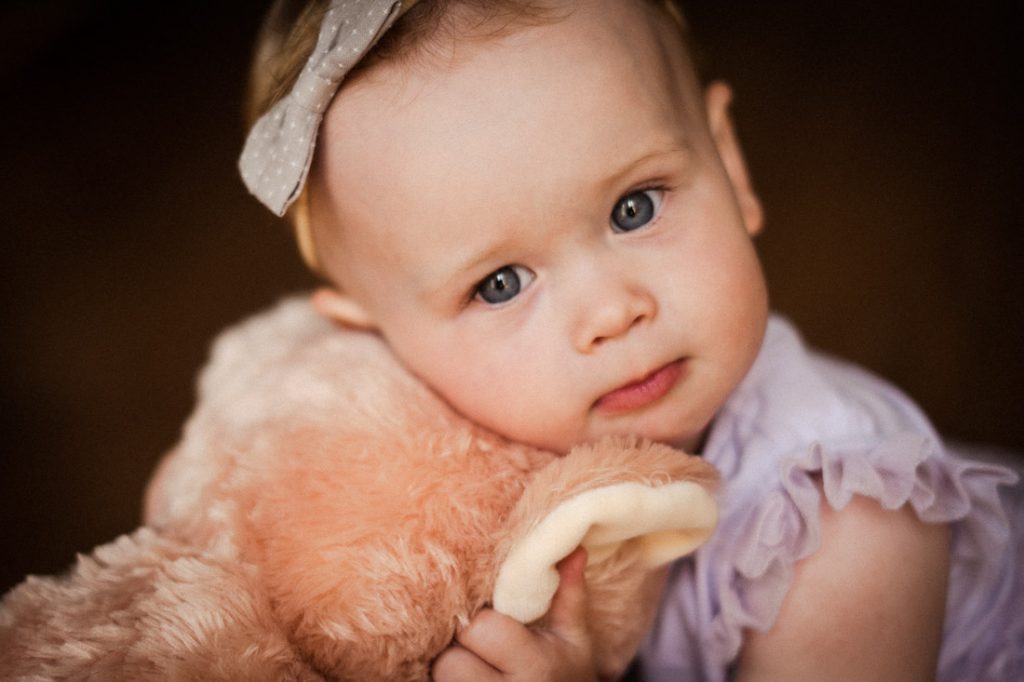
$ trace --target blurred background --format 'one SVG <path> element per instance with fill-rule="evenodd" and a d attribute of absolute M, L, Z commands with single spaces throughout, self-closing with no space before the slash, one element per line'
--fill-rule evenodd
<path fill-rule="evenodd" d="M 300 263 L 287 229 L 246 194 L 234 167 L 244 136 L 241 114 L 249 49 L 266 1 L 148 3 L 110 0 L 39 0 L 4 4 L 0 12 L 3 154 L 0 175 L 3 295 L 0 371 L 0 593 L 30 573 L 61 572 L 82 552 L 137 527 L 144 485 L 160 455 L 175 443 L 194 398 L 194 380 L 216 332 L 286 295 L 315 285 Z M 736 89 L 735 114 L 755 183 L 766 207 L 767 229 L 759 241 L 776 309 L 793 318 L 812 344 L 870 367 L 910 392 L 949 437 L 1024 451 L 1024 288 L 1020 272 L 1024 257 L 1018 50 L 1012 43 L 1009 3 L 934 3 L 922 14 L 917 3 L 724 2 L 707 0 L 686 3 L 707 76 L 729 79 Z"/>

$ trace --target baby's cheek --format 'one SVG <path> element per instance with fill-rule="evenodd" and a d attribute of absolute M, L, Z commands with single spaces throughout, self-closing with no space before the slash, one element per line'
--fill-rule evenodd
<path fill-rule="evenodd" d="M 585 415 L 569 409 L 569 400 L 552 401 L 547 394 L 533 395 L 524 392 L 520 394 L 521 399 L 500 404 L 485 417 L 477 418 L 478 422 L 512 440 L 555 452 L 566 452 L 576 444 L 590 440 L 586 427 Z"/>
<path fill-rule="evenodd" d="M 455 409 L 471 420 L 510 439 L 550 450 L 565 451 L 573 444 L 586 440 L 586 422 L 590 399 L 586 387 L 580 386 L 566 367 L 568 360 L 557 355 L 557 349 L 564 346 L 548 333 L 537 338 L 532 329 L 523 329 L 520 336 L 504 336 L 500 339 L 477 339 L 456 349 L 450 348 L 443 362 L 434 362 L 431 376 L 426 379 Z"/>

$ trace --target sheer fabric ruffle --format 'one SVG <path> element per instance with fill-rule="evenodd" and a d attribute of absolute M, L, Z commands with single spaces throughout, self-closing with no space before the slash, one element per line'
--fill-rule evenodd
<path fill-rule="evenodd" d="M 989 677 L 972 679 L 1009 680 L 1009 667 L 1019 665 L 1024 642 L 1024 619 L 1009 620 L 1006 604 L 1024 604 L 1020 580 L 1015 580 L 1012 568 L 1021 549 L 1009 546 L 1010 527 L 1000 487 L 1013 485 L 1017 477 L 1004 467 L 935 454 L 937 444 L 924 435 L 899 434 L 868 453 L 841 453 L 816 444 L 781 463 L 781 488 L 769 494 L 744 522 L 731 569 L 719 574 L 717 590 L 722 608 L 712 621 L 711 656 L 724 667 L 735 659 L 740 650 L 744 628 L 766 631 L 772 626 L 792 580 L 794 563 L 814 552 L 820 541 L 819 507 L 822 493 L 830 506 L 841 510 L 856 495 L 875 499 L 884 509 L 911 507 L 923 522 L 952 524 L 950 603 L 939 679 L 966 679 L 949 673 L 987 668 Z M 1004 644 L 998 652 L 978 643 L 1004 628 Z"/>
<path fill-rule="evenodd" d="M 745 630 L 767 631 L 773 625 L 793 579 L 795 563 L 813 553 L 820 544 L 822 496 L 832 508 L 841 509 L 856 495 L 872 499 L 888 510 L 908 506 L 925 522 L 951 524 L 951 569 L 939 680 L 1024 679 L 1024 617 L 1016 613 L 1024 602 L 1024 571 L 1014 570 L 1024 562 L 1024 533 L 1009 522 L 1024 518 L 1024 492 L 1012 467 L 950 452 L 914 403 L 886 382 L 855 366 L 808 351 L 790 323 L 773 315 L 757 360 L 717 417 L 702 455 L 722 472 L 721 521 L 714 537 L 692 558 L 673 566 L 658 620 L 641 654 L 645 680 L 725 680 L 738 657 Z"/>

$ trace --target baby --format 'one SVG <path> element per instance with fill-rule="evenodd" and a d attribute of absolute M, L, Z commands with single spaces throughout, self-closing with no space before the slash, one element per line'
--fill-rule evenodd
<path fill-rule="evenodd" d="M 689 56 L 682 14 L 669 0 L 419 0 L 349 0 L 300 8 L 279 1 L 271 13 L 257 57 L 254 85 L 259 116 L 240 163 L 248 186 L 275 213 L 291 212 L 306 261 L 331 284 L 313 294 L 315 308 L 341 325 L 377 331 L 408 369 L 466 416 L 506 437 L 559 452 L 609 434 L 634 434 L 703 455 L 723 473 L 721 529 L 695 556 L 672 567 L 657 622 L 639 658 L 645 679 L 906 680 L 1020 679 L 1024 672 L 1024 619 L 1011 612 L 1024 598 L 1024 583 L 1014 572 L 1024 546 L 1009 530 L 1007 516 L 1024 512 L 1024 498 L 1010 469 L 954 457 L 907 397 L 861 370 L 810 353 L 787 322 L 769 314 L 766 286 L 751 240 L 762 230 L 762 217 L 729 116 L 729 87 L 717 82 L 702 89 Z M 483 611 L 433 664 L 435 680 L 583 680 L 593 678 L 581 555 L 564 562 L 547 629 L 530 629 L 492 611 Z"/>

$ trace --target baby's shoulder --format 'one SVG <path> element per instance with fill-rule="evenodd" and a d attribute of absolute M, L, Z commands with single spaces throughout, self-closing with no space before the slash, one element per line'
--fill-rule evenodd
<path fill-rule="evenodd" d="M 856 671 L 854 679 L 895 679 L 916 670 L 922 673 L 905 679 L 927 679 L 934 669 L 943 619 L 949 561 L 949 533 L 946 525 L 924 523 L 909 509 L 888 510 L 869 498 L 856 496 L 841 510 L 822 502 L 820 510 L 820 548 L 795 566 L 794 580 L 773 627 L 766 633 L 752 634 L 743 645 L 743 668 L 771 673 L 775 679 L 812 676 L 817 671 L 835 669 L 836 660 L 851 661 L 847 670 Z"/>

